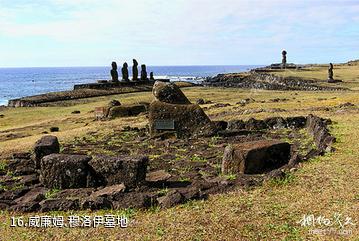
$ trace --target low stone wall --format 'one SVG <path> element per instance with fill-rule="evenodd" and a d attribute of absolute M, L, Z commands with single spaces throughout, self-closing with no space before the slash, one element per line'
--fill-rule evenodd
<path fill-rule="evenodd" d="M 131 81 L 127 82 L 106 82 L 90 83 L 84 84 L 74 85 L 74 90 L 83 89 L 99 89 L 103 90 L 104 89 L 115 88 L 128 87 L 144 85 L 153 85 L 154 83 L 154 81 Z M 168 81 L 169 83 L 169 80 L 160 80 L 163 81 Z"/>

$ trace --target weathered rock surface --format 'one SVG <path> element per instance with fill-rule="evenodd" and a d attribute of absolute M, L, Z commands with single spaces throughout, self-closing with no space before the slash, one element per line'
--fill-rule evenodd
<path fill-rule="evenodd" d="M 27 187 L 23 187 L 15 190 L 11 190 L 5 191 L 1 193 L 0 194 L 0 200 L 4 201 L 5 200 L 9 201 L 13 201 L 18 198 L 22 196 L 27 193 L 30 189 Z"/>
<path fill-rule="evenodd" d="M 158 170 L 160 171 L 156 171 L 148 173 L 146 177 L 146 181 L 151 182 L 162 182 L 167 181 L 170 177 L 171 179 L 171 174 L 163 170 Z"/>
<path fill-rule="evenodd" d="M 47 199 L 40 202 L 41 209 L 40 210 L 41 212 L 58 211 L 78 210 L 80 207 L 79 200 L 77 199 Z"/>
<path fill-rule="evenodd" d="M 91 194 L 95 189 L 93 188 L 81 188 L 77 189 L 69 189 L 63 190 L 55 194 L 54 197 L 56 199 L 80 199 L 85 198 L 90 196 Z"/>
<path fill-rule="evenodd" d="M 96 173 L 97 178 L 103 180 L 107 186 L 112 185 L 121 184 L 123 183 L 126 187 L 133 188 L 138 186 L 145 182 L 147 168 L 148 162 L 148 157 L 142 156 L 135 157 L 127 156 L 119 156 L 115 157 L 105 156 L 95 156 L 89 163 L 92 167 Z"/>
<path fill-rule="evenodd" d="M 81 205 L 80 203 L 81 209 L 99 210 L 102 209 L 112 209 L 113 207 L 112 202 L 110 201 L 105 197 L 88 197 L 81 201 Z"/>
<path fill-rule="evenodd" d="M 39 140 L 35 143 L 34 149 L 35 157 L 35 162 L 36 168 L 39 168 L 40 166 L 40 161 L 44 156 L 49 155 L 55 153 L 59 153 L 60 149 L 60 145 L 56 136 L 47 135 L 49 136 L 44 136 Z"/>
<path fill-rule="evenodd" d="M 90 197 L 92 198 L 103 197 L 108 197 L 111 199 L 116 199 L 116 195 L 117 196 L 125 192 L 126 188 L 124 184 L 117 184 L 119 185 L 108 186 L 92 193 Z"/>
<path fill-rule="evenodd" d="M 271 140 L 263 140 L 259 141 L 249 142 L 235 145 L 230 145 L 225 148 L 222 164 L 222 174 L 257 174 L 264 173 L 269 171 L 280 167 L 288 163 L 290 156 L 290 151 L 291 147 L 289 143 L 279 141 Z"/>
<path fill-rule="evenodd" d="M 238 120 L 233 120 L 228 122 L 227 129 L 228 130 L 232 131 L 237 130 L 260 130 L 269 129 L 290 128 L 294 129 L 299 128 L 303 128 L 306 126 L 307 118 L 302 116 L 299 116 L 295 117 L 289 117 L 285 118 L 279 117 L 271 117 L 263 120 L 259 120 L 252 118 L 251 117 L 248 121 Z"/>
<path fill-rule="evenodd" d="M 172 83 L 167 83 L 159 81 L 156 81 L 153 87 L 153 94 L 157 100 L 167 103 L 172 104 L 191 104 L 191 103 L 183 93 L 178 86 Z"/>
<path fill-rule="evenodd" d="M 136 104 L 132 105 L 128 105 L 116 106 L 109 108 L 107 118 L 111 119 L 120 117 L 124 117 L 135 116 L 139 115 L 139 114 L 147 111 L 146 106 L 141 104 Z"/>
<path fill-rule="evenodd" d="M 45 195 L 47 191 L 47 189 L 43 187 L 38 187 L 33 189 L 28 192 L 23 196 L 16 199 L 15 201 L 16 205 L 12 206 L 11 210 L 15 211 L 24 212 L 32 212 L 36 211 L 41 208 L 40 207 L 39 202 L 40 202 L 45 199 Z"/>
<path fill-rule="evenodd" d="M 88 186 L 88 182 L 91 178 L 91 171 L 87 163 L 91 160 L 91 157 L 83 155 L 52 154 L 47 156 L 46 156 L 41 160 L 40 179 L 41 183 L 46 187 L 51 188 L 67 189 L 68 188 L 83 188 Z"/>
<path fill-rule="evenodd" d="M 113 208 L 116 209 L 139 208 L 147 208 L 152 206 L 156 204 L 156 199 L 153 194 L 147 193 L 125 193 L 115 199 L 112 203 L 113 203 Z"/>
<path fill-rule="evenodd" d="M 169 208 L 181 203 L 184 201 L 184 198 L 182 194 L 176 190 L 175 190 L 168 193 L 164 196 L 157 199 L 159 204 L 162 208 Z"/>
<path fill-rule="evenodd" d="M 329 152 L 333 150 L 332 146 L 334 142 L 335 144 L 336 138 L 332 136 L 327 128 L 328 123 L 329 121 L 316 116 L 310 115 L 307 118 L 307 124 L 308 132 L 313 135 L 315 143 L 319 150 L 319 151 L 324 152 Z"/>
<path fill-rule="evenodd" d="M 174 127 L 172 131 L 176 132 L 178 138 L 188 137 L 194 135 L 200 136 L 203 135 L 211 135 L 216 131 L 214 126 L 208 117 L 199 105 L 185 104 L 187 105 L 170 104 L 158 101 L 155 101 L 150 104 L 149 111 L 149 118 L 150 132 L 152 136 L 156 135 L 164 131 L 169 131 L 164 129 L 160 126 L 157 125 L 158 121 L 174 121 Z"/>

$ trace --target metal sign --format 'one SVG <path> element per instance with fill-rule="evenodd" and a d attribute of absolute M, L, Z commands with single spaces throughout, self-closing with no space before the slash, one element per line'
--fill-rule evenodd
<path fill-rule="evenodd" d="M 156 130 L 174 130 L 175 128 L 175 124 L 174 120 L 169 120 L 163 119 L 161 120 L 155 120 L 154 126 Z"/>

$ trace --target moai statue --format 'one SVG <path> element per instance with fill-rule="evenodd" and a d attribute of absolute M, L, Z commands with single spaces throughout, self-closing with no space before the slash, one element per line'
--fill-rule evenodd
<path fill-rule="evenodd" d="M 141 66 L 141 80 L 143 81 L 147 81 L 148 80 L 146 66 L 147 65 L 143 64 Z"/>
<path fill-rule="evenodd" d="M 333 65 L 331 62 L 328 69 L 328 82 L 334 82 L 333 75 L 334 75 L 333 72 Z"/>
<path fill-rule="evenodd" d="M 287 59 L 286 54 L 287 56 L 287 53 L 284 49 L 282 52 L 282 68 L 285 69 L 286 69 Z"/>
<path fill-rule="evenodd" d="M 133 77 L 133 81 L 137 81 L 138 79 L 138 63 L 135 58 L 134 60 L 133 58 L 133 65 L 132 69 Z"/>
<path fill-rule="evenodd" d="M 155 80 L 154 77 L 154 76 L 153 72 L 150 72 L 150 80 Z"/>
<path fill-rule="evenodd" d="M 116 62 L 112 62 L 112 67 L 111 72 L 112 82 L 118 82 L 118 75 L 117 68 L 117 64 Z"/>
<path fill-rule="evenodd" d="M 122 77 L 123 81 L 124 81 L 128 82 L 129 80 L 128 64 L 126 62 L 123 64 L 122 71 Z"/>

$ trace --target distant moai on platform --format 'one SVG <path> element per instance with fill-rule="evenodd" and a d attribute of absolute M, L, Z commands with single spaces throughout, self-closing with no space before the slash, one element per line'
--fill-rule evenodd
<path fill-rule="evenodd" d="M 138 63 L 136 59 L 133 59 L 133 65 L 132 69 L 133 77 L 133 81 L 137 81 L 138 79 Z"/>
<path fill-rule="evenodd" d="M 128 68 L 128 64 L 126 62 L 123 64 L 122 71 L 122 79 L 127 82 L 128 80 L 129 82 L 129 75 Z"/>
<path fill-rule="evenodd" d="M 284 49 L 282 52 L 282 68 L 285 69 L 286 69 L 287 59 L 287 53 Z"/>
<path fill-rule="evenodd" d="M 331 63 L 329 64 L 328 73 L 328 81 L 334 81 L 333 76 L 334 76 L 333 71 L 333 64 Z"/>
<path fill-rule="evenodd" d="M 154 73 L 152 72 L 150 72 L 150 80 L 154 80 Z"/>
<path fill-rule="evenodd" d="M 119 81 L 118 79 L 117 64 L 116 62 L 112 62 L 112 66 L 111 73 L 112 80 L 113 82 L 117 82 Z"/>
<path fill-rule="evenodd" d="M 147 65 L 143 64 L 141 66 L 141 80 L 144 81 L 148 80 L 146 66 Z"/>

